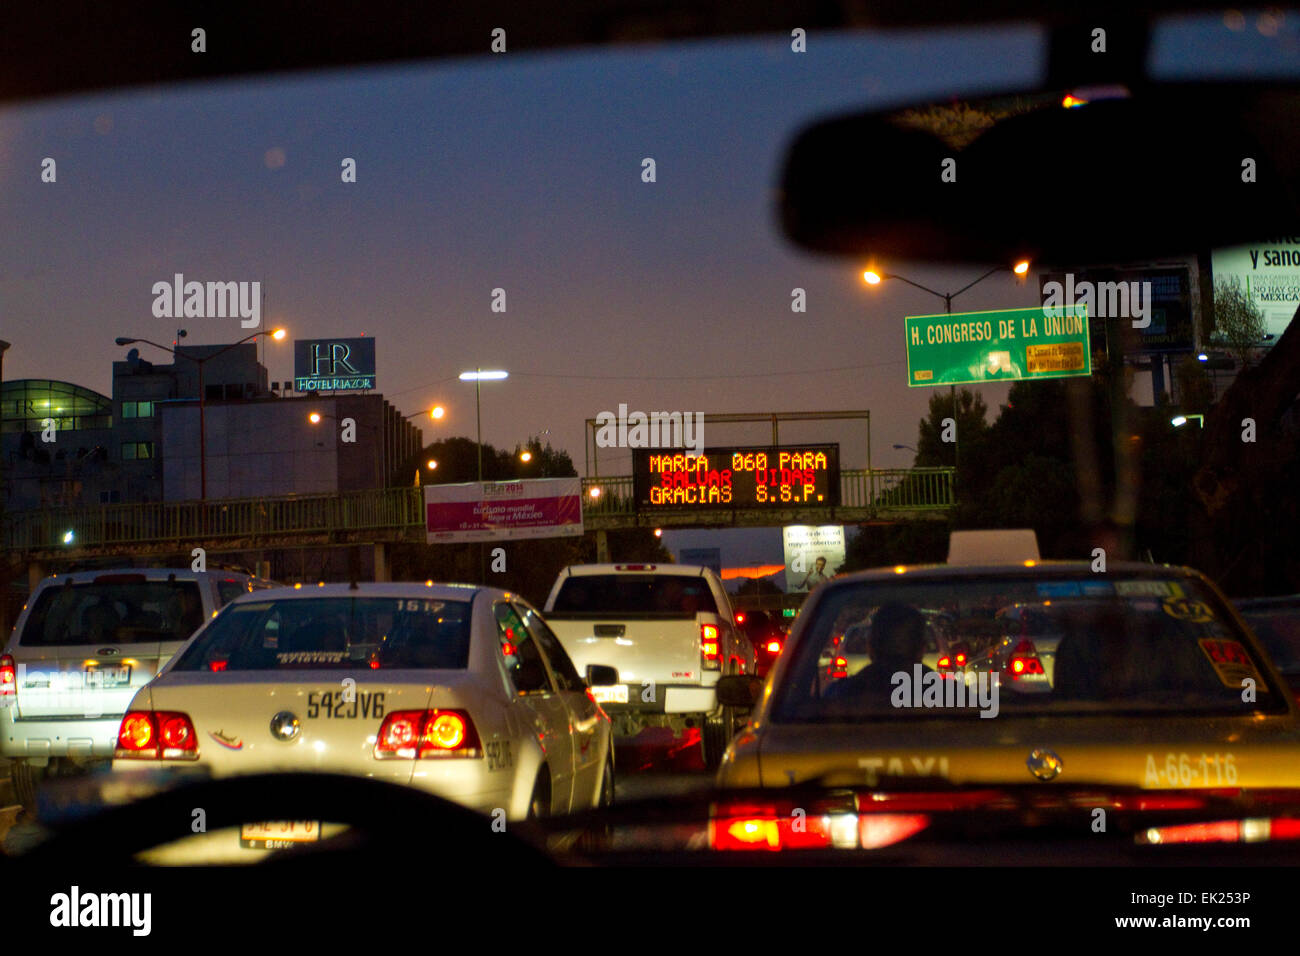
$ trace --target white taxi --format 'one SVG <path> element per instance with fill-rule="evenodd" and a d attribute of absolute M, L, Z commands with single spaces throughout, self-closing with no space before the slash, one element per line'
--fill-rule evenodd
<path fill-rule="evenodd" d="M 273 588 L 238 598 L 200 630 L 133 700 L 120 725 L 113 771 L 201 766 L 214 776 L 285 771 L 330 771 L 361 775 L 422 788 L 481 812 L 510 819 L 588 809 L 612 802 L 614 785 L 610 722 L 539 613 L 518 595 L 495 589 L 462 585 L 382 584 Z M 321 838 L 319 821 L 245 824 L 238 837 L 242 848 L 270 849 Z M 609 669 L 592 669 L 592 680 L 613 682 Z"/>

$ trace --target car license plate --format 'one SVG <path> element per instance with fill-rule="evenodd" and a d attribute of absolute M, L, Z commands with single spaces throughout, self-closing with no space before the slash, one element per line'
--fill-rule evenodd
<path fill-rule="evenodd" d="M 624 684 L 618 685 L 596 686 L 591 688 L 593 696 L 598 703 L 628 703 L 628 687 Z"/>
<path fill-rule="evenodd" d="M 320 837 L 320 821 L 273 821 L 260 823 L 242 824 L 240 832 L 240 843 L 242 848 L 257 849 L 276 849 L 299 843 L 319 841 Z"/>
<path fill-rule="evenodd" d="M 129 685 L 131 676 L 131 665 L 114 665 L 105 667 L 86 667 L 85 672 L 85 682 L 87 686 L 103 688 L 125 686 Z"/>

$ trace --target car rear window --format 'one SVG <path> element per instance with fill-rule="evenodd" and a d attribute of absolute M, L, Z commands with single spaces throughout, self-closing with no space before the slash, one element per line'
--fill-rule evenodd
<path fill-rule="evenodd" d="M 469 602 L 411 598 L 314 598 L 257 601 L 233 604 L 223 611 L 183 654 L 173 669 L 179 671 L 264 671 L 310 669 L 406 668 L 458 670 L 468 667 L 471 609 Z"/>
<path fill-rule="evenodd" d="M 1181 715 L 1284 710 L 1283 688 L 1273 686 L 1259 653 L 1217 598 L 1194 579 L 1032 576 L 985 577 L 860 583 L 835 589 L 818 605 L 808 631 L 800 637 L 796 660 L 774 706 L 774 719 L 811 722 L 954 717 L 980 710 L 990 713 L 1119 713 L 1164 712 Z M 841 642 L 866 631 L 869 655 L 880 651 L 880 660 L 848 661 L 839 656 Z M 923 636 L 929 622 L 941 611 L 947 626 L 941 656 L 935 659 Z M 990 696 L 981 700 L 976 692 L 981 683 Z M 1026 609 L 1035 626 L 1023 627 Z"/>
<path fill-rule="evenodd" d="M 35 647 L 185 641 L 204 621 L 204 611 L 197 582 L 193 580 L 87 581 L 47 586 L 36 596 L 19 640 L 20 646 Z"/>
<path fill-rule="evenodd" d="M 665 617 L 693 618 L 698 612 L 717 613 L 717 607 L 706 579 L 698 576 L 633 574 L 573 575 L 563 582 L 550 615 L 582 615 L 649 614 Z"/>

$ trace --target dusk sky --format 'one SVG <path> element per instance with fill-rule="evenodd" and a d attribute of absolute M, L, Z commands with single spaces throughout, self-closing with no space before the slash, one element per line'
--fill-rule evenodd
<path fill-rule="evenodd" d="M 871 409 L 873 465 L 906 466 L 912 456 L 890 446 L 913 443 L 931 390 L 906 388 L 902 317 L 942 311 L 942 301 L 897 282 L 868 290 L 854 261 L 809 256 L 788 247 L 776 229 L 774 190 L 785 148 L 801 126 L 830 114 L 957 94 L 1036 86 L 1043 53 L 1036 29 L 810 36 L 806 55 L 791 54 L 788 37 L 664 45 L 627 51 L 490 56 L 420 65 L 134 91 L 0 109 L 0 336 L 11 342 L 4 376 L 64 379 L 109 393 L 118 334 L 170 342 L 177 323 L 152 316 L 152 285 L 179 273 L 198 281 L 262 280 L 268 328 L 284 324 L 295 338 L 366 334 L 377 340 L 379 390 L 407 414 L 440 402 L 449 410 L 441 425 L 423 424 L 425 441 L 474 433 L 474 389 L 455 377 L 474 365 L 507 369 L 512 377 L 483 387 L 483 438 L 505 448 L 543 431 L 583 469 L 583 421 L 605 410 L 745 411 Z M 1037 285 L 993 276 L 955 302 L 958 312 L 1033 305 Z M 845 467 L 865 466 L 864 428 L 789 426 L 783 441 L 840 441 Z M 1235 62 L 1218 29 L 1182 39 L 1171 33 L 1156 46 L 1157 60 L 1175 66 L 1213 40 L 1218 61 Z M 985 270 L 890 263 L 890 268 L 939 291 L 958 288 Z M 191 319 L 186 345 L 228 342 L 246 334 L 236 319 Z M 709 444 L 763 443 L 770 429 L 705 428 Z M 271 380 L 292 377 L 290 345 L 266 345 Z M 601 473 L 628 473 L 626 449 L 601 452 Z M 340 183 L 340 161 L 356 159 L 358 183 Z M 41 159 L 57 161 L 57 184 L 40 183 Z M 807 290 L 807 314 L 789 310 L 794 287 Z M 658 182 L 641 182 L 642 158 L 655 158 Z M 491 312 L 491 291 L 505 289 L 508 312 Z M 988 387 L 984 396 L 994 414 L 1006 390 Z M 1294 62 L 1294 24 L 1288 24 L 1286 51 Z M 1081 211 L 1057 210 L 1057 223 Z"/>

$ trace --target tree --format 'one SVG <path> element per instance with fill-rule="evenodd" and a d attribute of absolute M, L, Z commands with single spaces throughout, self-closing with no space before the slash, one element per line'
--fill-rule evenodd
<path fill-rule="evenodd" d="M 1245 368 L 1252 353 L 1263 339 L 1265 334 L 1263 315 L 1236 276 L 1217 277 L 1214 284 L 1213 312 L 1214 328 L 1211 341 L 1226 346 L 1238 360 L 1241 367 Z"/>
<path fill-rule="evenodd" d="M 938 391 L 929 397 L 929 415 L 920 421 L 915 467 L 952 467 L 958 451 L 956 446 L 959 442 L 963 449 L 970 442 L 977 441 L 989 427 L 986 421 L 987 406 L 981 395 L 963 387 L 955 393 L 957 410 L 954 415 L 953 394 L 949 391 Z M 946 431 L 944 420 L 950 418 L 954 419 L 957 442 L 943 441 Z"/>

